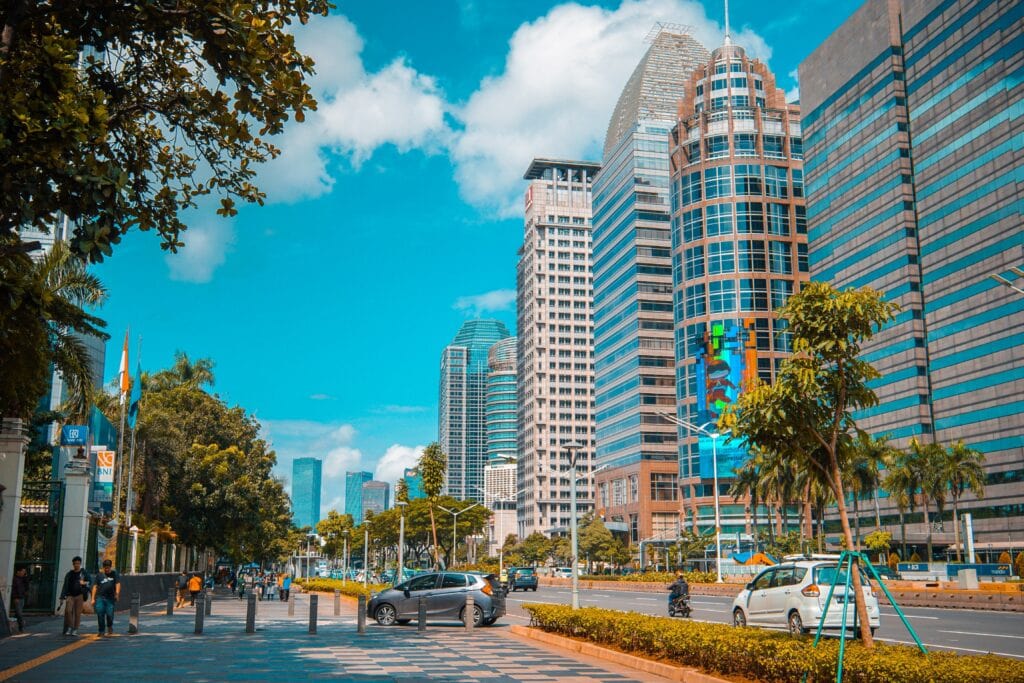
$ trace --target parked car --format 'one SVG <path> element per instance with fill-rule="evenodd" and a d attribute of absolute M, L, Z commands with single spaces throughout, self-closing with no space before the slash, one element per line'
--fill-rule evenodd
<path fill-rule="evenodd" d="M 554 569 L 552 576 L 555 578 L 572 579 L 572 569 L 569 567 L 558 567 Z"/>
<path fill-rule="evenodd" d="M 406 624 L 418 617 L 418 602 L 420 597 L 425 599 L 427 620 L 463 620 L 467 593 L 474 598 L 473 619 L 475 626 L 487 626 L 496 622 L 505 612 L 505 600 L 496 576 L 457 572 L 437 572 L 419 575 L 372 596 L 367 611 L 380 625 Z"/>
<path fill-rule="evenodd" d="M 808 559 L 783 563 L 760 572 L 735 598 L 732 605 L 733 623 L 736 627 L 753 626 L 786 627 L 794 636 L 817 628 L 822 619 L 826 599 L 833 580 L 837 578 L 835 590 L 824 624 L 824 629 L 838 629 L 842 627 L 843 613 L 845 607 L 847 628 L 853 628 L 855 610 L 852 583 L 849 596 L 845 590 L 846 570 L 839 572 L 837 560 Z M 859 569 L 872 634 L 881 625 L 878 600 L 864 570 Z"/>
<path fill-rule="evenodd" d="M 538 577 L 534 568 L 514 568 L 509 570 L 508 581 L 508 592 L 514 592 L 519 589 L 536 591 L 538 587 Z"/>

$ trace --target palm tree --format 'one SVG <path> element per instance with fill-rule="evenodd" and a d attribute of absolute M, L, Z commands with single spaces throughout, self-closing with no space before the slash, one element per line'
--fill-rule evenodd
<path fill-rule="evenodd" d="M 789 505 L 796 497 L 796 478 L 795 463 L 793 459 L 784 457 L 780 454 L 761 451 L 762 497 L 765 501 L 771 501 L 779 508 L 783 530 L 788 533 L 789 519 Z"/>
<path fill-rule="evenodd" d="M 738 501 L 740 497 L 749 496 L 752 515 L 753 538 L 755 539 L 755 551 L 757 550 L 758 528 L 757 508 L 759 501 L 760 485 L 761 481 L 759 457 L 755 454 L 743 464 L 740 468 L 735 471 L 735 477 L 729 492 L 733 497 L 734 501 Z"/>
<path fill-rule="evenodd" d="M 444 486 L 444 480 L 447 463 L 447 456 L 441 449 L 440 445 L 435 442 L 427 446 L 421 455 L 418 465 L 423 481 L 423 489 L 429 502 L 429 510 L 431 522 L 435 560 L 435 570 L 440 567 L 436 520 L 434 510 L 434 505 Z"/>
<path fill-rule="evenodd" d="M 923 443 L 915 437 L 910 441 L 910 466 L 915 469 L 917 474 L 916 478 L 920 488 L 927 527 L 927 561 L 931 562 L 933 549 L 932 536 L 932 527 L 930 511 L 930 502 L 935 501 L 940 512 L 944 505 L 946 493 L 946 484 L 941 478 L 941 463 L 945 456 L 944 450 L 937 443 Z"/>
<path fill-rule="evenodd" d="M 916 471 L 911 467 L 905 454 L 902 454 L 891 462 L 886 475 L 881 485 L 890 495 L 897 507 L 900 521 L 902 548 L 902 560 L 907 561 L 907 549 L 905 515 L 907 511 L 912 512 L 916 509 L 916 496 L 919 485 Z"/>
<path fill-rule="evenodd" d="M 213 369 L 215 364 L 211 359 L 205 358 L 197 359 L 193 362 L 184 351 L 175 351 L 175 361 L 172 367 L 154 374 L 150 379 L 154 390 L 182 387 L 199 388 L 204 385 L 214 385 L 214 379 Z"/>
<path fill-rule="evenodd" d="M 939 479 L 944 485 L 948 484 L 953 502 L 953 520 L 957 563 L 961 561 L 958 506 L 959 500 L 966 491 L 971 490 L 979 500 L 984 497 L 984 482 L 985 476 L 983 464 L 985 458 L 981 452 L 967 446 L 960 440 L 948 447 L 942 460 Z"/>
<path fill-rule="evenodd" d="M 887 437 L 872 438 L 868 433 L 861 430 L 853 444 L 853 451 L 847 461 L 847 471 L 845 475 L 849 489 L 853 495 L 853 500 L 855 531 L 855 544 L 860 545 L 860 526 L 859 501 L 870 496 L 874 501 L 876 529 L 881 527 L 877 491 L 881 484 L 881 470 L 885 468 L 893 451 L 887 444 Z"/>

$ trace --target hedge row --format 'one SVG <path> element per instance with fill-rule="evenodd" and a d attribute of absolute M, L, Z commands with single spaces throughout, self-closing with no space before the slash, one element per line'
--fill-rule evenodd
<path fill-rule="evenodd" d="M 335 590 L 339 590 L 341 594 L 354 597 L 363 594 L 368 595 L 385 589 L 391 586 L 384 584 L 371 584 L 365 590 L 362 583 L 350 580 L 344 582 L 340 579 L 315 578 L 313 579 L 296 579 L 295 583 L 302 586 L 303 590 L 310 592 L 324 592 L 331 593 Z"/>
<path fill-rule="evenodd" d="M 806 672 L 808 682 L 834 681 L 836 677 L 839 641 L 833 638 L 824 639 L 814 649 L 811 636 L 795 638 L 787 634 L 750 628 L 739 629 L 728 625 L 679 620 L 596 608 L 572 609 L 564 605 L 528 604 L 523 606 L 531 615 L 531 625 L 548 632 L 581 639 L 634 654 L 664 660 L 718 674 L 738 676 L 767 683 L 799 681 Z M 878 643 L 870 650 L 855 642 L 847 641 L 843 681 L 903 683 L 961 683 L 965 681 L 1000 683 L 1024 683 L 1024 662 L 995 656 L 964 656 L 946 652 L 932 652 L 926 655 L 911 647 Z"/>
<path fill-rule="evenodd" d="M 662 572 L 647 572 L 643 573 L 634 573 L 622 575 L 585 575 L 581 577 L 582 580 L 603 581 L 642 582 L 660 582 L 668 584 L 674 582 L 676 578 L 676 573 Z M 717 581 L 717 576 L 714 572 L 693 571 L 682 572 L 689 583 L 713 583 Z"/>

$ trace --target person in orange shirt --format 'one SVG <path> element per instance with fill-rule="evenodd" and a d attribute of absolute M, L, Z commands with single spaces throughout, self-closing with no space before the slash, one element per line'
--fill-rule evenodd
<path fill-rule="evenodd" d="M 198 573 L 191 576 L 188 581 L 188 588 L 191 599 L 191 606 L 195 606 L 195 600 L 202 587 L 202 579 Z"/>

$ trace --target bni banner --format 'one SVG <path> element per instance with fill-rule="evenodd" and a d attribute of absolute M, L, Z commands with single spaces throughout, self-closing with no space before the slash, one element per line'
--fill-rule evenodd
<path fill-rule="evenodd" d="M 95 451 L 96 457 L 96 463 L 95 476 L 93 482 L 93 500 L 101 504 L 101 506 L 108 505 L 112 502 L 114 477 L 115 451 L 105 450 L 101 448 Z"/>

